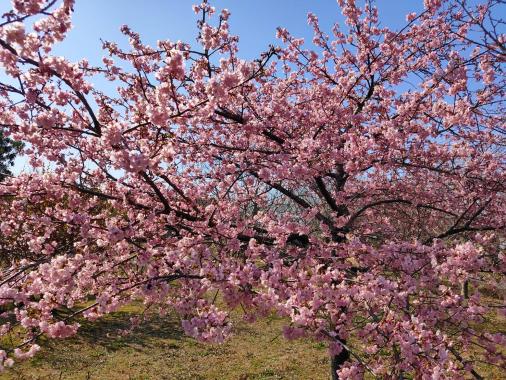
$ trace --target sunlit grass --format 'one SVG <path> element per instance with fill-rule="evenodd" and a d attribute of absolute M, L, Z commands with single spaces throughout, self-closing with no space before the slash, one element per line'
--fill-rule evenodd
<path fill-rule="evenodd" d="M 128 335 L 122 336 L 120 332 L 131 327 L 130 318 L 138 315 L 142 308 L 139 304 L 131 304 L 95 322 L 80 320 L 81 327 L 77 336 L 71 339 L 59 340 L 41 339 L 40 344 L 43 348 L 33 359 L 23 363 L 18 363 L 10 370 L 0 375 L 0 379 L 10 380 L 61 379 L 90 379 L 121 380 L 162 379 L 215 380 L 305 379 L 316 380 L 329 378 L 328 352 L 325 343 L 308 340 L 286 341 L 281 335 L 282 326 L 286 323 L 283 319 L 275 317 L 264 318 L 252 324 L 241 321 L 241 312 L 234 312 L 235 328 L 233 337 L 223 345 L 212 345 L 199 343 L 183 334 L 179 321 L 173 314 L 163 317 L 155 313 L 147 315 L 146 320 Z M 483 323 L 472 326 L 476 331 L 506 332 L 506 318 L 496 314 L 487 316 Z M 478 363 L 474 368 L 486 379 L 506 379 L 506 372 L 500 368 Z M 486 289 L 474 289 L 486 295 L 487 300 L 496 303 L 504 301 L 502 295 L 487 293 Z M 466 359 L 474 359 L 478 353 L 477 348 L 463 354 Z M 352 337 L 350 341 L 357 347 L 361 344 Z"/>
<path fill-rule="evenodd" d="M 111 380 L 172 379 L 205 380 L 220 379 L 248 380 L 271 379 L 327 379 L 329 374 L 327 350 L 324 344 L 302 340 L 288 342 L 279 335 L 284 321 L 277 318 L 267 318 L 250 325 L 238 320 L 233 338 L 222 345 L 201 344 L 183 334 L 179 323 L 174 316 L 163 317 L 153 316 L 127 336 L 119 336 L 117 332 L 130 326 L 130 317 L 134 316 L 138 310 L 135 306 L 130 306 L 91 324 L 84 322 L 77 337 L 64 340 L 45 340 L 40 344 L 43 348 L 35 358 L 27 362 L 18 364 L 0 377 L 5 380 L 24 379 L 102 379 Z"/>

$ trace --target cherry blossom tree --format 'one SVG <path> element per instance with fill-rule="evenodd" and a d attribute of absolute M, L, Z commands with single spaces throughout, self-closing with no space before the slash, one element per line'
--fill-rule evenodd
<path fill-rule="evenodd" d="M 53 45 L 64 39 L 71 26 L 72 0 L 12 0 L 12 11 L 4 14 L 0 26 L 0 63 L 7 78 L 0 86 L 0 122 L 10 138 L 23 142 L 33 170 L 8 179 L 0 185 L 2 254 L 10 251 L 0 279 L 1 337 L 0 363 L 2 368 L 38 352 L 38 337 L 64 338 L 77 333 L 79 317 L 94 320 L 135 300 L 162 313 L 175 309 L 187 334 L 204 342 L 222 342 L 233 330 L 228 311 L 239 308 L 248 322 L 271 313 L 286 317 L 285 338 L 310 338 L 328 342 L 333 379 L 404 378 L 436 379 L 481 378 L 480 365 L 504 366 L 504 335 L 489 327 L 491 318 L 504 319 L 505 223 L 505 81 L 506 37 L 503 23 L 498 17 L 505 1 L 489 0 L 474 7 L 463 1 L 425 0 L 423 12 L 407 14 L 405 27 L 394 31 L 381 23 L 374 3 L 337 0 L 346 21 L 327 32 L 320 28 L 316 14 L 307 16 L 315 35 L 311 42 L 296 38 L 283 28 L 278 29 L 279 43 L 251 62 L 239 58 L 238 38 L 229 32 L 229 11 L 217 12 L 207 1 L 193 7 L 198 18 L 198 44 L 161 40 L 154 47 L 143 43 L 140 35 L 125 25 L 121 30 L 129 42 L 129 49 L 105 41 L 103 65 L 95 66 L 84 59 L 76 63 L 52 54 Z M 103 91 L 93 85 L 99 77 L 111 81 L 117 91 Z"/>

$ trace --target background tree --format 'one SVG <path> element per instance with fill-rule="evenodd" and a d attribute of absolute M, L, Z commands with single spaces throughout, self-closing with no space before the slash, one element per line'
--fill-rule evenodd
<path fill-rule="evenodd" d="M 283 47 L 272 47 L 253 62 L 238 58 L 237 37 L 230 34 L 227 9 L 218 14 L 206 1 L 194 7 L 198 20 L 198 46 L 163 40 L 154 47 L 144 45 L 139 35 L 126 26 L 122 28 L 131 46 L 125 50 L 110 41 L 103 44 L 108 56 L 98 68 L 83 60 L 76 64 L 50 54 L 54 43 L 63 39 L 69 27 L 73 1 L 14 0 L 14 10 L 6 14 L 0 30 L 0 61 L 13 83 L 3 84 L 0 119 L 13 139 L 25 142 L 34 172 L 8 179 L 0 188 L 0 195 L 8 201 L 1 210 L 1 234 L 29 247 L 27 258 L 11 260 L 0 283 L 2 334 L 16 336 L 0 353 L 4 367 L 35 353 L 40 335 L 61 339 L 77 332 L 77 316 L 93 320 L 141 298 L 147 306 L 180 313 L 186 333 L 204 341 L 222 342 L 232 330 L 227 311 L 241 306 L 248 321 L 273 312 L 288 318 L 284 336 L 328 341 L 334 378 L 363 378 L 366 372 L 377 378 L 482 378 L 475 364 L 503 365 L 504 335 L 487 329 L 485 321 L 505 311 L 500 297 L 505 268 L 503 239 L 505 227 L 504 38 L 502 21 L 495 16 L 503 1 L 490 1 L 472 8 L 466 2 L 426 0 L 424 12 L 408 15 L 405 27 L 396 31 L 382 25 L 372 2 L 338 1 L 347 23 L 333 26 L 330 36 L 320 29 L 316 15 L 307 17 L 315 35 L 310 48 L 282 28 L 277 31 Z M 116 83 L 117 93 L 106 93 L 90 85 L 98 75 Z M 56 237 L 63 230 L 72 237 L 72 248 Z M 469 280 L 472 293 L 463 298 L 459 284 Z M 477 287 L 484 282 L 493 297 L 483 296 Z M 41 173 L 36 169 L 50 161 L 54 170 Z M 31 16 L 39 16 L 28 33 Z M 215 305 L 218 293 L 225 305 Z"/>
<path fill-rule="evenodd" d="M 4 180 L 6 176 L 11 175 L 11 173 L 9 168 L 14 164 L 14 160 L 16 156 L 17 152 L 21 148 L 21 144 L 4 137 L 3 133 L 4 132 L 0 131 L 0 181 Z"/>

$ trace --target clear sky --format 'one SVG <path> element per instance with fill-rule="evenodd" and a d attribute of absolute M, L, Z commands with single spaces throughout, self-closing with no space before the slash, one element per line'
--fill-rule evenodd
<path fill-rule="evenodd" d="M 196 16 L 191 7 L 200 0 L 76 0 L 73 27 L 66 40 L 56 46 L 53 53 L 64 56 L 74 62 L 85 57 L 93 64 L 99 64 L 103 55 L 100 39 L 114 41 L 122 45 L 127 41 L 119 32 L 120 25 L 127 24 L 135 31 L 140 33 L 144 42 L 154 46 L 159 39 L 180 40 L 195 43 L 196 31 Z M 226 8 L 232 13 L 230 24 L 232 33 L 240 36 L 240 57 L 246 59 L 254 59 L 272 43 L 276 43 L 276 28 L 280 26 L 286 28 L 296 37 L 303 37 L 310 41 L 313 33 L 307 23 L 307 12 L 313 12 L 319 17 L 321 26 L 329 31 L 334 22 L 343 23 L 343 18 L 335 0 L 212 0 L 209 2 L 219 10 Z M 405 24 L 405 14 L 414 11 L 419 12 L 422 8 L 423 0 L 377 0 L 381 23 L 397 29 Z M 18 173 L 26 169 L 26 157 L 17 157 L 13 173 Z M 0 13 L 9 8 L 10 0 L 0 0 Z"/>
<path fill-rule="evenodd" d="M 194 42 L 196 34 L 195 24 L 196 18 L 191 6 L 198 0 L 76 0 L 75 13 L 73 18 L 74 26 L 67 39 L 56 51 L 60 54 L 75 59 L 86 57 L 93 61 L 101 58 L 100 39 L 119 41 L 121 36 L 118 30 L 122 24 L 127 24 L 141 35 L 147 43 L 154 45 L 158 39 L 180 40 Z M 293 35 L 300 37 L 311 37 L 311 32 L 306 21 L 307 13 L 311 11 L 319 17 L 322 25 L 330 27 L 334 22 L 343 20 L 335 0 L 218 0 L 210 2 L 218 9 L 227 8 L 232 14 L 231 23 L 231 32 L 240 36 L 241 57 L 246 58 L 255 58 L 258 53 L 266 49 L 269 43 L 275 42 L 275 31 L 278 26 L 286 27 Z M 422 0 L 380 0 L 376 2 L 380 10 L 380 17 L 384 24 L 395 27 L 403 24 L 407 13 L 420 10 L 422 6 Z"/>

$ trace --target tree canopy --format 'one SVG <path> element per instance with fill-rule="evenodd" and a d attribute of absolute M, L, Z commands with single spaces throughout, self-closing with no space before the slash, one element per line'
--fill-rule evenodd
<path fill-rule="evenodd" d="M 306 42 L 278 28 L 279 43 L 252 61 L 241 60 L 236 37 L 229 31 L 230 11 L 217 11 L 206 1 L 193 7 L 197 16 L 197 44 L 160 39 L 155 47 L 144 44 L 139 34 L 123 25 L 129 48 L 105 40 L 103 65 L 93 66 L 85 59 L 75 63 L 51 53 L 55 43 L 64 39 L 71 25 L 73 1 L 16 0 L 0 24 L 0 64 L 8 78 L 0 87 L 0 122 L 10 138 L 23 142 L 33 170 L 0 183 L 1 237 L 19 251 L 2 270 L 0 285 L 0 335 L 14 339 L 0 339 L 0 363 L 6 366 L 37 353 L 39 337 L 65 338 L 78 332 L 78 318 L 95 320 L 134 300 L 142 300 L 147 308 L 178 311 L 186 334 L 206 342 L 222 342 L 233 330 L 228 311 L 239 308 L 249 322 L 273 312 L 286 318 L 285 338 L 310 338 L 328 342 L 334 378 L 390 378 L 453 379 L 468 376 L 482 378 L 476 364 L 504 365 L 504 335 L 485 326 L 488 318 L 503 318 L 504 305 L 500 298 L 505 274 L 504 233 L 506 224 L 504 103 L 506 42 L 503 22 L 496 16 L 504 1 L 490 0 L 474 7 L 463 1 L 424 0 L 424 11 L 407 15 L 405 26 L 397 31 L 383 25 L 373 2 L 337 1 L 347 22 L 322 31 L 316 15 L 307 15 L 315 37 Z M 94 88 L 95 79 L 106 77 L 117 91 Z M 48 162 L 52 170 L 39 170 Z"/>

